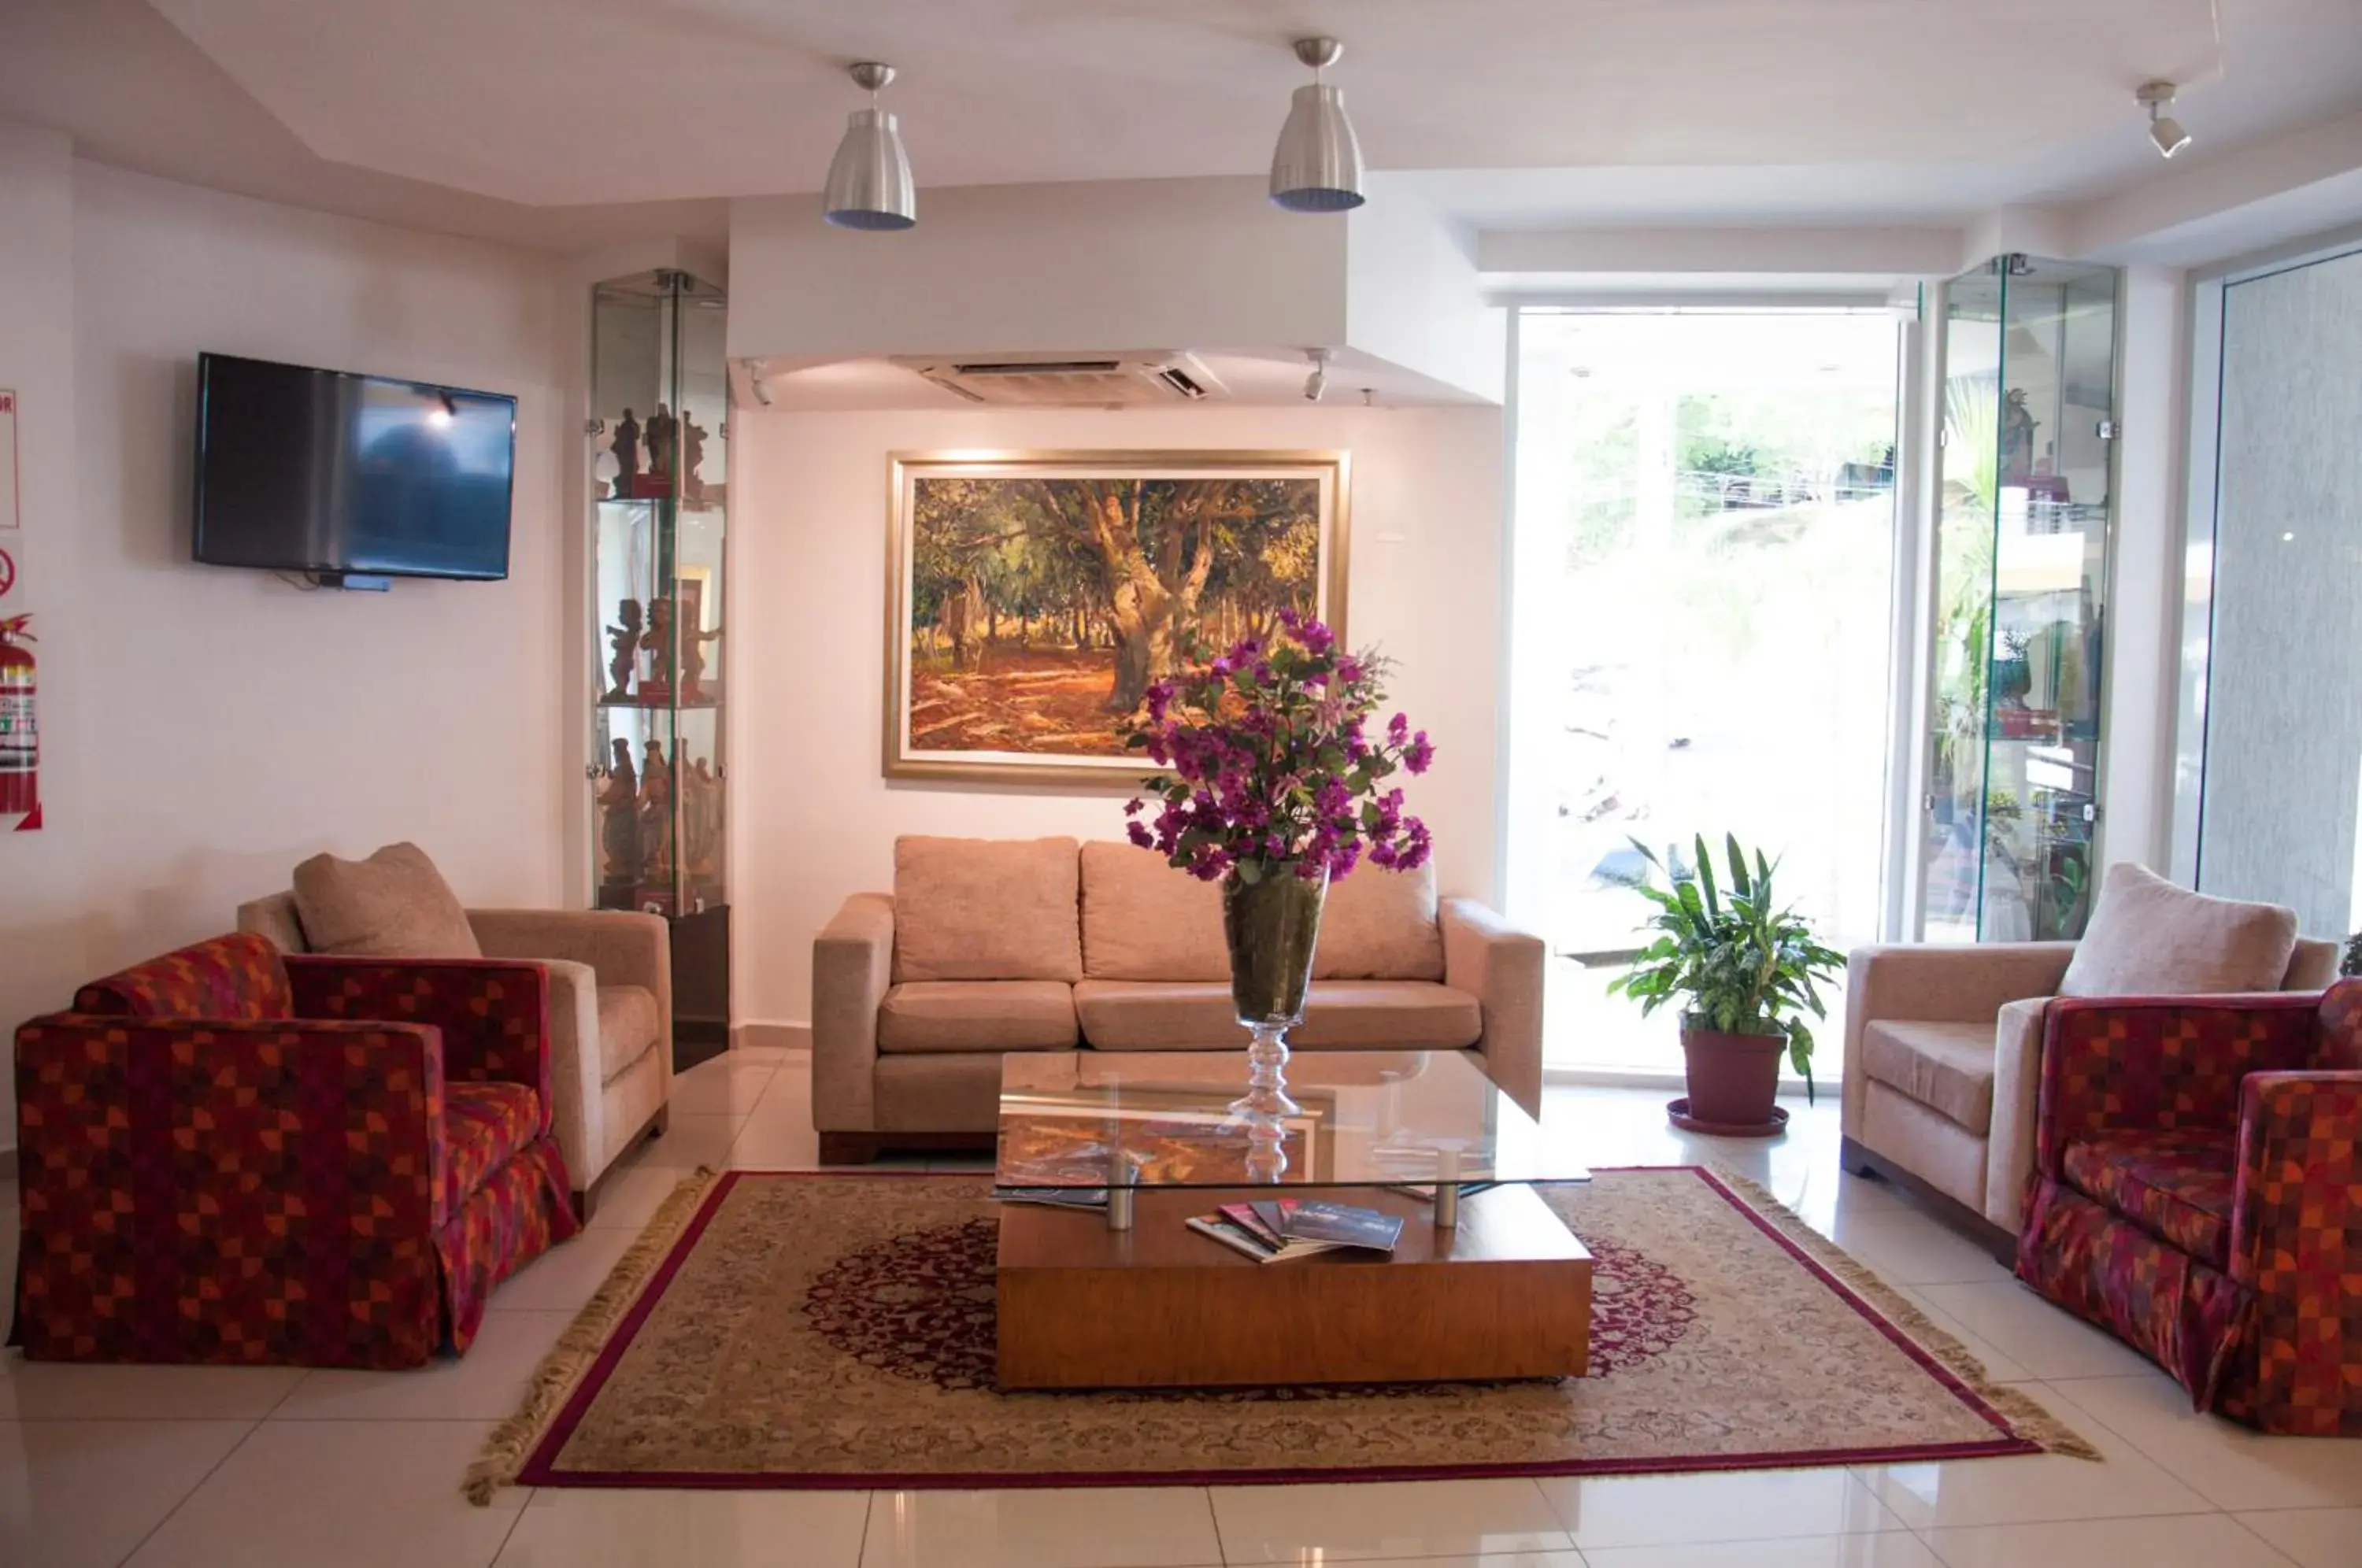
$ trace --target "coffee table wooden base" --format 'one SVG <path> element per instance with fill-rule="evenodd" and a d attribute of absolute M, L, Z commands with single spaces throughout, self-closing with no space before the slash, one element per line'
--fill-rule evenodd
<path fill-rule="evenodd" d="M 1193 1387 L 1582 1376 L 1586 1371 L 1593 1275 L 1591 1256 L 1531 1187 L 1514 1184 L 1464 1199 L 1456 1231 L 1436 1231 L 1426 1204 L 1407 1196 L 1359 1188 L 1337 1196 L 1405 1217 L 1405 1234 L 1393 1258 L 1345 1253 L 1263 1265 L 1186 1228 L 1185 1220 L 1230 1202 L 1273 1196 L 1274 1188 L 1142 1190 L 1133 1230 L 1111 1232 L 1098 1214 L 1013 1204 L 1001 1207 L 998 1261 L 999 1382 L 1001 1388 Z"/>

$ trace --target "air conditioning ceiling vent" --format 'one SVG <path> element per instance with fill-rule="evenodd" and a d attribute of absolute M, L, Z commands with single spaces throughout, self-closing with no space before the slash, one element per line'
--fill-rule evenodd
<path fill-rule="evenodd" d="M 892 362 L 970 402 L 999 406 L 1075 407 L 1163 406 L 1225 397 L 1225 388 L 1193 354 L 1158 351 L 962 359 L 925 356 L 899 356 Z"/>

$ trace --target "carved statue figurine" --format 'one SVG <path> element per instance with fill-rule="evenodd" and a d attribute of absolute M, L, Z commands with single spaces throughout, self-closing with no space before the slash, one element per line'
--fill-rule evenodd
<path fill-rule="evenodd" d="M 704 485 L 700 474 L 705 440 L 709 433 L 696 422 L 693 415 L 685 410 L 680 416 L 680 438 L 682 453 L 682 494 L 691 502 L 701 502 L 704 497 Z"/>
<path fill-rule="evenodd" d="M 648 606 L 648 626 L 639 640 L 639 646 L 651 655 L 650 669 L 641 687 L 645 695 L 651 687 L 660 689 L 669 700 L 676 697 L 677 653 L 673 633 L 673 603 L 670 598 L 660 596 L 651 601 Z"/>
<path fill-rule="evenodd" d="M 719 639 L 723 633 L 719 627 L 712 631 L 690 630 L 684 632 L 679 641 L 679 661 L 682 676 L 679 699 L 684 704 L 696 704 L 703 700 L 701 679 L 706 667 L 704 646 Z"/>
<path fill-rule="evenodd" d="M 679 428 L 679 422 L 666 404 L 659 403 L 646 423 L 646 433 L 649 471 L 652 476 L 670 476 L 673 472 Z"/>
<path fill-rule="evenodd" d="M 606 627 L 612 651 L 608 670 L 612 683 L 604 697 L 608 701 L 621 701 L 628 696 L 632 679 L 636 669 L 638 654 L 645 630 L 642 606 L 637 600 L 624 599 L 619 604 L 620 625 Z"/>
<path fill-rule="evenodd" d="M 2024 480 L 2034 475 L 2037 423 L 2028 411 L 2026 390 L 2014 387 L 2006 393 L 2001 422 L 2001 470 L 2003 480 Z"/>
<path fill-rule="evenodd" d="M 722 781 L 712 773 L 710 758 L 701 756 L 680 780 L 685 802 L 686 862 L 690 878 L 702 883 L 718 879 L 720 873 L 722 826 Z"/>
<path fill-rule="evenodd" d="M 632 409 L 625 407 L 615 428 L 612 446 L 618 468 L 614 493 L 621 497 L 630 497 L 634 490 L 634 481 L 640 471 L 640 443 L 642 429 Z"/>
<path fill-rule="evenodd" d="M 630 887 L 638 882 L 642 861 L 638 810 L 639 786 L 628 740 L 617 737 L 612 741 L 612 758 L 605 781 L 599 793 L 602 885 Z"/>
<path fill-rule="evenodd" d="M 661 885 L 670 884 L 674 874 L 676 854 L 673 770 L 657 740 L 646 741 L 638 801 L 638 821 L 642 858 L 642 882 Z"/>

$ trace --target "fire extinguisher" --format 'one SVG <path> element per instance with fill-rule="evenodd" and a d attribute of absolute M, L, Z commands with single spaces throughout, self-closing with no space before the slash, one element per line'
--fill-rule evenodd
<path fill-rule="evenodd" d="M 36 662 L 32 651 L 22 645 L 35 640 L 28 629 L 30 614 L 0 618 L 0 819 L 21 818 L 26 820 L 9 824 L 22 830 L 39 825 L 37 696 Z"/>

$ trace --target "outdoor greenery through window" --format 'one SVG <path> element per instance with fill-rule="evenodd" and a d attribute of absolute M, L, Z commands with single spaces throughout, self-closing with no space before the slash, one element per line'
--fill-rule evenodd
<path fill-rule="evenodd" d="M 1540 925 L 1553 951 L 1549 1058 L 1554 1065 L 1678 1071 L 1681 1059 L 1671 1014 L 1646 1021 L 1602 993 L 1636 947 L 1649 906 L 1624 884 L 1641 864 L 1635 838 L 1678 867 L 1698 834 L 1717 845 L 1730 832 L 1779 860 L 1782 888 L 1826 944 L 1838 949 L 1879 936 L 1888 735 L 1899 327 L 1883 312 L 1527 312 L 1520 317 L 1518 455 L 1518 587 L 1517 761 L 1528 800 L 1512 856 L 1542 868 L 1518 915 Z"/>

